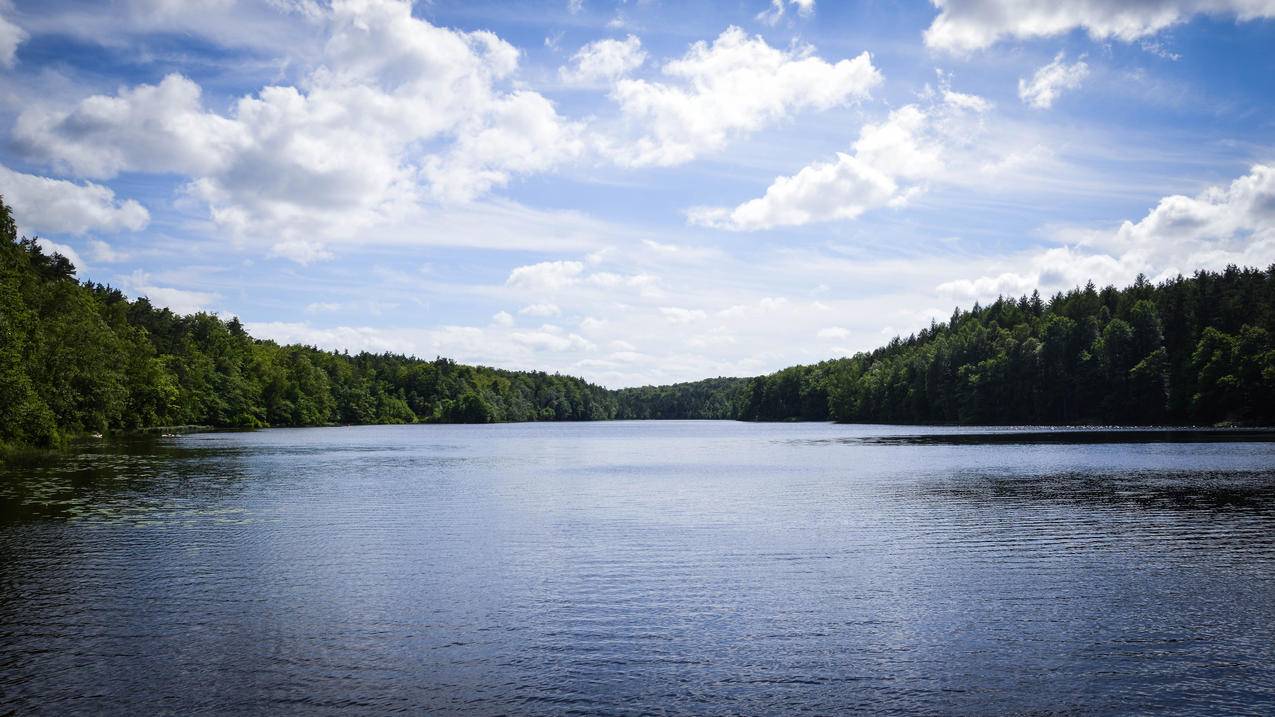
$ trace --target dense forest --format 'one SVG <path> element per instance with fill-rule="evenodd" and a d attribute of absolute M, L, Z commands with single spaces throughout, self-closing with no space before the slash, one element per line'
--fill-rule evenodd
<path fill-rule="evenodd" d="M 1085 287 L 1043 299 L 1037 294 L 955 312 L 950 319 L 874 351 L 814 365 L 792 367 L 749 381 L 736 417 L 748 420 L 831 420 L 861 422 L 995 424 L 1210 424 L 1224 422 L 1272 424 L 1275 412 L 1275 268 L 1261 270 L 1230 267 L 1221 272 L 1202 272 L 1153 285 L 1141 277 L 1127 289 Z"/>
<path fill-rule="evenodd" d="M 660 386 L 647 386 L 616 390 L 618 402 L 617 418 L 642 420 L 649 419 L 734 419 L 738 417 L 744 390 L 751 380 L 744 378 L 718 378 Z"/>
<path fill-rule="evenodd" d="M 183 425 L 245 428 L 337 424 L 658 419 L 829 420 L 865 422 L 1023 424 L 1275 423 L 1275 268 L 1201 272 L 1154 285 L 1142 279 L 1126 289 L 1086 287 L 1043 299 L 1038 294 L 955 312 L 950 319 L 874 351 L 752 378 L 718 378 L 680 384 L 612 390 L 559 374 L 511 371 L 388 354 L 340 353 L 253 339 L 236 318 L 226 321 L 208 313 L 180 316 L 104 285 L 77 280 L 72 262 L 18 235 L 10 209 L 0 201 L 0 446 L 55 446 L 78 434 Z"/>
<path fill-rule="evenodd" d="M 226 321 L 205 312 L 181 317 L 142 298 L 131 301 L 118 290 L 95 283 L 77 281 L 73 264 L 60 254 L 47 255 L 34 240 L 19 238 L 10 210 L 0 202 L 0 444 L 50 447 L 78 434 L 178 425 L 245 427 L 424 422 L 474 422 L 611 419 L 619 413 L 616 393 L 576 378 L 540 372 L 518 372 L 462 365 L 446 359 L 424 360 L 389 354 L 346 354 L 252 339 L 237 319 Z"/>

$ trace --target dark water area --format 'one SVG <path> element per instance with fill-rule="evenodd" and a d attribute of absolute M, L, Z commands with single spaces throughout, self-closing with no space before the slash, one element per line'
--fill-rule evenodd
<path fill-rule="evenodd" d="M 91 444 L 50 464 L 0 469 L 0 714 L 658 714 L 1275 714 L 1275 435 L 1268 431 L 1055 431 L 713 422 L 608 423 L 324 428 L 191 435 L 124 444 Z"/>
<path fill-rule="evenodd" d="M 1048 429 L 985 428 L 952 432 L 941 431 L 913 434 L 906 433 L 882 435 L 873 434 L 822 439 L 822 442 L 857 443 L 884 445 L 987 445 L 1096 444 L 1179 443 L 1275 443 L 1275 430 L 1268 429 L 1142 428 L 1088 428 L 1052 427 Z"/>

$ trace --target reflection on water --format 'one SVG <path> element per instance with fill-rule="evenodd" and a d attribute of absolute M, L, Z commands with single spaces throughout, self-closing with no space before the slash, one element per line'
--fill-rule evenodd
<path fill-rule="evenodd" d="M 900 487 L 900 493 L 923 499 L 927 496 L 982 504 L 992 501 L 1053 501 L 1073 503 L 1101 509 L 1113 506 L 1206 511 L 1241 510 L 1256 516 L 1268 516 L 1275 497 L 1275 470 L 1269 471 L 1241 472 L 1192 471 L 1186 473 L 1139 471 L 1112 473 L 1070 473 L 1024 476 L 970 472 L 920 481 Z"/>
<path fill-rule="evenodd" d="M 1275 713 L 1275 445 L 1269 432 L 1054 432 L 812 424 L 655 423 L 374 427 L 193 435 L 138 443 L 88 445 L 77 455 L 0 474 L 0 713 L 284 713 L 741 714 L 879 712 L 926 714 L 1167 712 L 1188 714 Z"/>
<path fill-rule="evenodd" d="M 879 445 L 1032 445 L 1055 444 L 1077 445 L 1167 443 L 1275 443 L 1275 431 L 1267 429 L 1139 428 L 1103 429 L 1077 428 L 1056 428 L 1027 430 L 1013 429 L 982 428 L 951 433 L 935 432 L 916 434 L 875 434 L 816 439 L 812 443 L 874 444 Z"/>

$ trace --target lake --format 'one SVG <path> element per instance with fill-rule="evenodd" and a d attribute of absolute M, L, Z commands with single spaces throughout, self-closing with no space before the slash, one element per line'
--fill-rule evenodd
<path fill-rule="evenodd" d="M 319 428 L 200 434 L 110 445 L 101 443 L 40 467 L 0 469 L 0 713 L 115 714 L 189 713 L 732 714 L 1275 713 L 1275 443 L 1270 433 L 1053 431 L 717 422 L 615 422 L 609 423 Z"/>

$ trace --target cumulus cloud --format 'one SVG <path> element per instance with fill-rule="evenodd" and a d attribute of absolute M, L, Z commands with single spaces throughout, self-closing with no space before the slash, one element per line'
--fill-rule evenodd
<path fill-rule="evenodd" d="M 1059 53 L 1050 63 L 1039 68 L 1030 80 L 1020 79 L 1018 83 L 1018 95 L 1023 102 L 1038 109 L 1049 109 L 1063 90 L 1077 89 L 1089 73 L 1088 65 L 1082 60 L 1069 65 L 1064 62 L 1064 53 Z"/>
<path fill-rule="evenodd" d="M 687 216 L 692 223 L 717 228 L 750 231 L 785 226 L 796 226 L 818 221 L 856 218 L 869 208 L 886 205 L 898 192 L 898 185 L 891 177 L 854 156 L 838 152 L 836 161 L 809 165 L 793 176 L 776 178 L 762 197 L 750 200 L 730 210 L 723 208 L 700 208 L 691 210 Z"/>
<path fill-rule="evenodd" d="M 1116 231 L 1085 233 L 1071 245 L 1041 251 L 1019 258 L 1020 267 L 978 278 L 946 282 L 938 287 L 941 294 L 961 300 L 984 299 L 1024 293 L 1034 288 L 1050 291 L 1073 287 L 1092 280 L 1100 284 L 1129 284 L 1140 273 L 1156 280 L 1201 269 L 1220 269 L 1230 264 L 1265 267 L 1275 262 L 1275 166 L 1260 164 L 1226 186 L 1214 186 L 1193 197 L 1178 194 L 1165 197 L 1139 221 L 1124 221 Z"/>
<path fill-rule="evenodd" d="M 668 62 L 661 68 L 668 82 L 621 78 L 610 93 L 627 121 L 640 130 L 637 139 L 612 147 L 613 157 L 622 164 L 668 166 L 687 162 L 704 152 L 720 150 L 732 137 L 761 129 L 805 110 L 823 110 L 863 99 L 883 80 L 867 52 L 832 64 L 816 56 L 809 45 L 783 50 L 771 47 L 761 37 L 751 37 L 738 27 L 729 27 L 711 44 L 697 41 L 683 57 Z"/>
<path fill-rule="evenodd" d="M 407 0 L 336 0 L 323 15 L 328 38 L 320 58 L 298 86 L 269 86 L 239 99 L 225 115 L 205 108 L 198 84 L 180 75 L 170 75 L 157 84 L 124 88 L 114 95 L 94 95 L 69 108 L 35 107 L 20 114 L 13 135 L 27 155 L 77 175 L 106 179 L 122 172 L 173 173 L 190 177 L 184 193 L 207 206 L 215 223 L 235 236 L 269 242 L 277 255 L 309 261 L 325 258 L 325 241 L 353 237 L 378 224 L 402 222 L 426 200 L 466 200 L 508 182 L 515 175 L 543 170 L 579 153 L 578 126 L 562 119 L 548 100 L 535 92 L 509 88 L 518 63 L 518 50 L 490 32 L 456 32 L 413 17 Z"/>
<path fill-rule="evenodd" d="M 624 40 L 606 39 L 593 42 L 581 47 L 572 57 L 569 65 L 558 70 L 563 80 L 571 84 L 586 85 L 603 81 L 613 81 L 640 67 L 647 59 L 646 53 L 642 50 L 640 39 L 633 35 L 628 35 Z"/>
<path fill-rule="evenodd" d="M 209 107 L 199 84 L 181 73 L 67 104 L 37 103 L 18 114 L 13 132 L 14 144 L 28 157 L 68 174 L 101 180 L 132 172 L 185 176 L 180 198 L 205 208 L 218 232 L 238 243 L 261 243 L 267 254 L 306 264 L 334 257 L 333 244 L 375 236 L 384 241 L 445 242 L 458 235 L 446 223 L 472 201 L 521 177 L 600 155 L 624 165 L 676 164 L 723 147 L 731 138 L 783 121 L 799 112 L 840 106 L 864 98 L 882 79 L 866 53 L 833 63 L 819 58 L 808 45 L 778 50 L 732 26 L 711 44 L 701 42 L 662 67 L 663 81 L 625 78 L 646 59 L 637 37 L 595 42 L 582 49 L 567 72 L 572 78 L 608 80 L 619 112 L 614 134 L 561 116 L 551 101 L 517 82 L 519 50 L 488 31 L 465 32 L 439 27 L 413 16 L 408 0 L 335 0 L 329 5 L 287 6 L 325 38 L 295 85 L 269 85 L 236 100 L 225 111 Z"/>
<path fill-rule="evenodd" d="M 517 267 L 512 270 L 505 284 L 510 287 L 542 291 L 551 291 L 560 289 L 575 283 L 584 271 L 584 263 L 577 261 L 548 261 L 530 265 Z"/>
<path fill-rule="evenodd" d="M 928 47 L 953 52 L 965 52 L 985 48 L 1004 38 L 1027 39 L 1055 36 L 1082 28 L 1095 40 L 1117 39 L 1126 42 L 1149 36 L 1200 14 L 1234 17 L 1241 21 L 1275 17 L 1275 3 L 1270 0 L 1140 0 L 1136 2 L 1115 2 L 1108 0 L 1082 0 L 1062 3 L 1051 0 L 931 0 L 940 12 L 923 36 Z"/>
<path fill-rule="evenodd" d="M 122 89 L 116 96 L 93 95 L 69 111 L 35 107 L 18 116 L 13 133 L 18 146 L 27 153 L 46 159 L 57 169 L 80 176 L 108 179 L 123 171 L 136 171 L 193 175 L 214 173 L 226 167 L 236 151 L 249 146 L 251 139 L 245 127 L 229 119 L 204 111 L 199 85 L 180 75 L 170 74 L 157 84 Z"/>
<path fill-rule="evenodd" d="M 469 128 L 461 134 L 447 154 L 428 158 L 423 174 L 429 179 L 434 197 L 454 201 L 465 201 L 508 183 L 513 175 L 540 172 L 580 156 L 586 147 L 581 137 L 582 125 L 564 120 L 547 99 L 535 92 L 517 91 L 493 103 L 486 123 L 482 127 Z"/>
<path fill-rule="evenodd" d="M 78 184 L 73 182 L 18 172 L 0 164 L 0 193 L 13 210 L 18 224 L 28 230 L 38 232 L 81 234 L 91 231 L 115 232 L 125 230 L 139 230 L 146 227 L 150 218 L 147 210 L 135 200 L 117 200 L 113 191 L 107 187 L 93 183 Z"/>
<path fill-rule="evenodd" d="M 883 123 L 864 125 L 851 153 L 838 153 L 834 162 L 814 162 L 793 175 L 777 177 L 763 195 L 732 208 L 703 207 L 690 210 L 687 217 L 690 223 L 729 230 L 752 231 L 785 226 L 799 226 L 814 222 L 854 219 L 871 209 L 904 204 L 922 189 L 922 183 L 940 173 L 944 169 L 943 152 L 954 125 L 950 121 L 955 115 L 972 111 L 977 114 L 990 106 L 981 98 L 947 90 L 940 103 L 931 107 L 908 105 L 893 111 Z"/>

